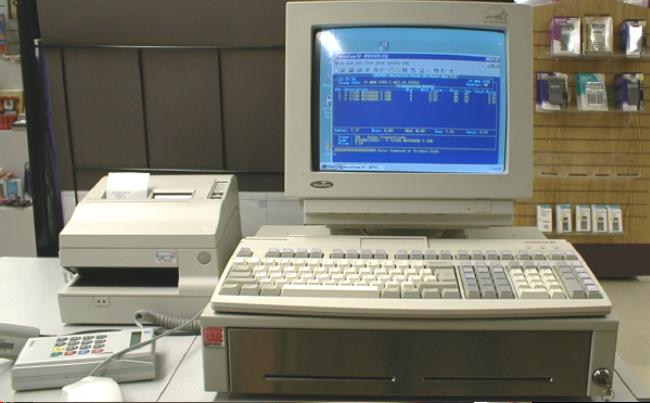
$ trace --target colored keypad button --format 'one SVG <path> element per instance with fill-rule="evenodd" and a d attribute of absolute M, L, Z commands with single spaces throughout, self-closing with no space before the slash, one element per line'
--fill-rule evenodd
<path fill-rule="evenodd" d="M 66 351 L 74 351 L 78 349 L 75 347 L 70 346 L 66 348 Z"/>
<path fill-rule="evenodd" d="M 95 343 L 94 348 L 102 348 L 106 345 L 103 343 Z"/>
<path fill-rule="evenodd" d="M 94 339 L 94 336 L 85 336 L 84 335 L 83 340 L 90 340 Z"/>
<path fill-rule="evenodd" d="M 99 339 L 104 339 L 108 336 L 106 335 L 97 335 L 96 338 Z"/>
<path fill-rule="evenodd" d="M 76 337 L 71 337 L 70 340 L 73 341 L 80 340 L 81 338 L 82 337 L 74 336 Z"/>
<path fill-rule="evenodd" d="M 69 339 L 67 337 L 64 337 L 56 339 L 56 342 L 65 342 Z"/>
<path fill-rule="evenodd" d="M 64 342 L 57 342 L 56 344 L 55 342 L 55 347 L 65 346 L 67 344 Z"/>
<path fill-rule="evenodd" d="M 91 353 L 94 353 L 95 354 L 104 352 L 104 349 L 95 349 L 91 351 L 93 352 Z"/>
<path fill-rule="evenodd" d="M 62 355 L 62 353 L 60 352 L 54 352 L 52 353 L 51 353 L 50 357 L 57 357 Z"/>
<path fill-rule="evenodd" d="M 76 351 L 66 351 L 65 354 L 67 356 L 71 356 L 76 354 Z"/>
<path fill-rule="evenodd" d="M 77 353 L 80 355 L 84 355 L 89 353 L 91 351 L 89 350 L 81 350 Z"/>
<path fill-rule="evenodd" d="M 64 347 L 55 347 L 51 350 L 54 352 L 62 352 L 64 351 Z"/>

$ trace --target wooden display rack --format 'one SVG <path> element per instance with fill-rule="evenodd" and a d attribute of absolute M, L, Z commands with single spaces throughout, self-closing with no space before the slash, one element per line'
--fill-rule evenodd
<path fill-rule="evenodd" d="M 566 0 L 534 8 L 534 72 L 554 71 L 568 73 L 572 107 L 575 108 L 575 94 L 574 73 L 606 73 L 610 111 L 580 111 L 576 110 L 535 112 L 534 125 L 534 194 L 532 199 L 518 201 L 515 212 L 515 224 L 530 226 L 536 225 L 536 204 L 619 204 L 623 210 L 623 234 L 549 234 L 549 237 L 562 237 L 572 242 L 588 261 L 595 273 L 601 276 L 626 276 L 650 274 L 650 181 L 650 105 L 647 100 L 648 88 L 647 84 L 650 79 L 650 57 L 628 58 L 620 54 L 618 29 L 624 19 L 644 19 L 650 23 L 650 9 L 626 4 L 619 0 Z M 582 17 L 587 15 L 612 15 L 614 24 L 614 43 L 617 54 L 602 56 L 559 57 L 550 55 L 549 24 L 552 16 L 567 16 Z M 614 94 L 613 81 L 617 73 L 640 72 L 645 74 L 646 112 L 624 112 L 615 110 L 613 103 Z"/>

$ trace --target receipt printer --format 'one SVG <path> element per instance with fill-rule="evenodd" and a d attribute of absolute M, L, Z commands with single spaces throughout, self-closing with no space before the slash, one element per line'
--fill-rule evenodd
<path fill-rule="evenodd" d="M 116 324 L 133 322 L 134 313 L 140 309 L 181 317 L 189 317 L 200 311 L 207 304 L 221 273 L 241 237 L 241 228 L 236 177 L 228 175 L 151 175 L 146 197 L 135 200 L 112 200 L 107 198 L 107 177 L 102 178 L 77 206 L 71 219 L 60 234 L 60 260 L 67 282 L 57 293 L 62 321 L 66 323 Z"/>

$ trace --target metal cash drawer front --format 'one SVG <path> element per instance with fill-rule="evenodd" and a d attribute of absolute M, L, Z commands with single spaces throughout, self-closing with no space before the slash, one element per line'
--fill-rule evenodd
<path fill-rule="evenodd" d="M 404 396 L 493 396 L 555 396 L 586 396 L 591 334 L 587 332 L 504 332 L 456 331 L 433 332 L 418 331 L 250 329 L 228 329 L 228 343 L 231 393 L 376 396 L 381 395 Z"/>

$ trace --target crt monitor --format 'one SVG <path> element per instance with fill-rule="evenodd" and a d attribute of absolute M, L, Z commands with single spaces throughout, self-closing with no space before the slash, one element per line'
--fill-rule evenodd
<path fill-rule="evenodd" d="M 513 199 L 531 196 L 532 190 L 532 32 L 530 7 L 516 4 L 397 0 L 393 1 L 327 1 L 291 2 L 287 4 L 285 158 L 285 193 L 302 200 L 306 223 L 361 227 L 424 227 L 459 228 L 512 224 Z"/>

